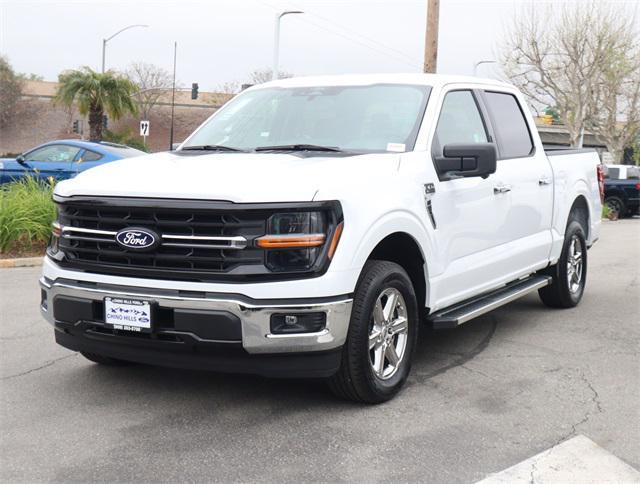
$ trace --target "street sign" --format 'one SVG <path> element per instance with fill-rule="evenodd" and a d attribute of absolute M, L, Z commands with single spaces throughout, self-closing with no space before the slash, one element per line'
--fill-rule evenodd
<path fill-rule="evenodd" d="M 150 128 L 150 122 L 147 120 L 141 120 L 140 123 L 140 136 L 146 137 L 149 136 Z"/>

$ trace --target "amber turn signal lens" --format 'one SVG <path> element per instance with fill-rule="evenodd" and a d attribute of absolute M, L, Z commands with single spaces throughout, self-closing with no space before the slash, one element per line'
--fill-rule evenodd
<path fill-rule="evenodd" d="M 292 234 L 290 235 L 268 235 L 256 239 L 256 246 L 267 249 L 276 248 L 299 248 L 318 247 L 325 243 L 325 234 L 309 234 L 305 235 L 297 234 Z"/>
<path fill-rule="evenodd" d="M 329 259 L 331 259 L 332 258 L 334 254 L 341 236 L 343 229 L 343 222 L 341 222 L 337 225 L 336 230 L 335 230 L 329 247 L 328 254 Z"/>
<path fill-rule="evenodd" d="M 52 225 L 52 234 L 56 237 L 60 237 L 61 235 L 61 227 L 59 223 L 57 222 L 53 222 Z"/>

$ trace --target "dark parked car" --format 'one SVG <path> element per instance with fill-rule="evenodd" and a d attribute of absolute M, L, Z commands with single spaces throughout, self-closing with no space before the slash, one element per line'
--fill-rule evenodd
<path fill-rule="evenodd" d="M 74 177 L 79 173 L 95 166 L 121 159 L 145 155 L 145 152 L 124 145 L 106 142 L 95 142 L 76 140 L 58 140 L 43 144 L 15 158 L 8 158 L 0 159 L 0 184 L 16 180 L 26 176 L 35 176 L 44 180 L 52 177 L 56 180 L 62 180 Z"/>
<path fill-rule="evenodd" d="M 620 218 L 627 216 L 631 216 L 639 213 L 640 207 L 640 168 L 632 166 L 622 165 L 606 165 L 605 192 L 605 202 L 611 211 L 617 213 Z"/>

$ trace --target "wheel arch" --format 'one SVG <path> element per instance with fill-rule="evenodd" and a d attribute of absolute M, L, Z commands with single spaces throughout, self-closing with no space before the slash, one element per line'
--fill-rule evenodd
<path fill-rule="evenodd" d="M 582 194 L 577 195 L 572 204 L 568 214 L 567 223 L 568 224 L 572 218 L 572 215 L 576 215 L 582 219 L 584 223 L 584 227 L 585 231 L 586 239 L 589 240 L 591 227 L 591 220 L 592 216 L 590 207 L 586 197 Z"/>
<path fill-rule="evenodd" d="M 388 235 L 378 242 L 371 251 L 366 260 L 381 260 L 393 262 L 401 266 L 407 273 L 413 284 L 417 299 L 418 306 L 421 310 L 426 307 L 428 285 L 427 284 L 426 260 L 422 250 L 415 238 L 406 232 L 395 232 Z"/>

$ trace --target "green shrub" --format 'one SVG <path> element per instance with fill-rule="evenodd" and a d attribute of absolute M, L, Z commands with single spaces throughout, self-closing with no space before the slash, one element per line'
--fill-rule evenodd
<path fill-rule="evenodd" d="M 27 177 L 18 181 L 0 186 L 0 253 L 12 251 L 21 252 L 40 249 L 47 243 L 51 232 L 51 225 L 56 216 L 56 209 L 52 198 L 54 185 L 53 181 L 44 182 L 32 177 Z"/>
<path fill-rule="evenodd" d="M 129 128 L 125 128 L 118 132 L 111 131 L 106 128 L 103 132 L 103 140 L 111 142 L 125 145 L 142 151 L 149 152 L 149 149 L 143 142 L 140 138 L 136 136 L 134 132 Z"/>

